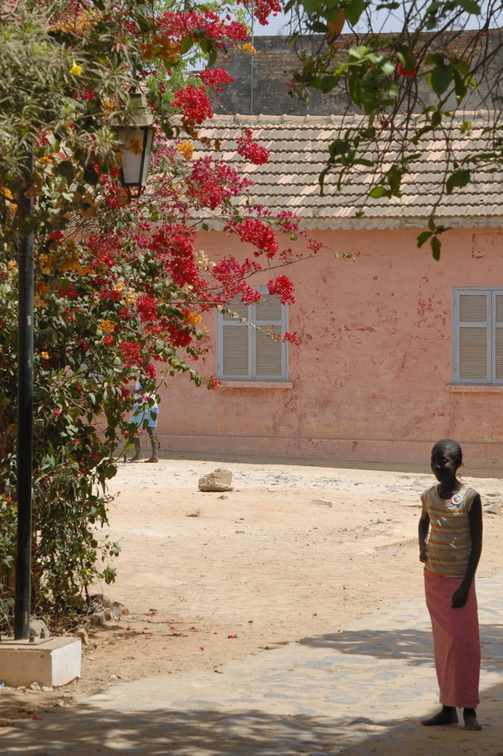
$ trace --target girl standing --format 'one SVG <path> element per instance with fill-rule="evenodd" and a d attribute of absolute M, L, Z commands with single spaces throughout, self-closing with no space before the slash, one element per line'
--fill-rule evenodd
<path fill-rule="evenodd" d="M 458 442 L 445 438 L 434 445 L 431 456 L 431 468 L 439 484 L 422 493 L 422 513 L 419 523 L 419 535 L 420 561 L 424 563 L 425 594 L 432 625 L 435 665 L 440 692 L 441 712 L 421 724 L 427 726 L 454 724 L 458 722 L 456 708 L 462 708 L 465 729 L 481 730 L 475 713 L 479 700 L 480 647 L 477 606 L 474 579 L 482 548 L 482 509 L 480 495 L 472 488 L 458 480 L 457 472 L 462 463 L 462 452 Z"/>

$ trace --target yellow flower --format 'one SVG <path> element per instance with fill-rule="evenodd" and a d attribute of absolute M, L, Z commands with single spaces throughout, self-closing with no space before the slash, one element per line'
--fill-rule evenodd
<path fill-rule="evenodd" d="M 201 315 L 197 313 L 189 312 L 185 317 L 186 322 L 190 324 L 191 325 L 196 325 L 202 321 L 202 317 Z"/>
<path fill-rule="evenodd" d="M 251 43 L 245 43 L 241 46 L 241 50 L 246 53 L 253 54 L 251 55 L 256 54 L 257 51 Z"/>
<path fill-rule="evenodd" d="M 196 252 L 195 258 L 197 264 L 201 269 L 206 270 L 211 269 L 216 264 L 209 259 L 204 250 L 200 250 Z"/>
<path fill-rule="evenodd" d="M 40 353 L 41 358 L 45 360 L 48 360 L 49 358 L 49 353 L 45 351 L 44 351 Z"/>
<path fill-rule="evenodd" d="M 104 331 L 106 333 L 110 333 L 115 330 L 115 325 L 111 320 L 107 319 L 103 321 L 102 321 L 100 325 L 98 326 L 98 330 Z"/>
<path fill-rule="evenodd" d="M 136 292 L 132 289 L 127 289 L 125 293 L 124 298 L 125 303 L 129 305 L 134 304 L 135 304 L 139 296 L 137 292 Z"/>
<path fill-rule="evenodd" d="M 34 297 L 33 301 L 34 307 L 40 308 L 44 308 L 47 307 L 47 304 L 44 299 L 43 299 L 37 294 L 35 294 Z M 46 354 L 48 353 L 44 353 L 42 354 Z M 48 355 L 47 358 L 45 359 L 48 359 Z"/>
<path fill-rule="evenodd" d="M 183 140 L 185 141 L 179 142 L 176 146 L 177 150 L 181 153 L 186 160 L 190 160 L 192 157 L 194 149 L 194 145 L 192 141 L 188 140 Z"/>
<path fill-rule="evenodd" d="M 69 71 L 72 75 L 76 76 L 80 76 L 82 73 L 83 68 L 74 61 L 73 62 L 72 66 Z"/>
<path fill-rule="evenodd" d="M 17 262 L 14 260 L 9 260 L 7 264 L 8 269 L 12 271 L 13 270 L 17 269 Z"/>

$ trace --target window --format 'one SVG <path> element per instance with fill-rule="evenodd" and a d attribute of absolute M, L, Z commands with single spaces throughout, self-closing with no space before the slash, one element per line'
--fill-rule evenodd
<path fill-rule="evenodd" d="M 267 334 L 271 332 L 282 336 L 287 329 L 288 306 L 281 304 L 279 296 L 267 294 L 267 290 L 261 287 L 257 287 L 265 299 L 256 304 L 246 305 L 239 302 L 232 304 L 231 309 L 239 317 L 221 313 L 217 313 L 217 377 L 224 380 L 263 381 L 287 381 L 287 344 L 270 338 Z"/>
<path fill-rule="evenodd" d="M 503 384 L 503 288 L 462 288 L 454 290 L 454 316 L 453 320 L 454 330 L 454 383 L 471 384 Z"/>

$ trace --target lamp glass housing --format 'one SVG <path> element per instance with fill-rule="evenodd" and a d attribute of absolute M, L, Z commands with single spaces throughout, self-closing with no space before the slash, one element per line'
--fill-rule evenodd
<path fill-rule="evenodd" d="M 132 126 L 126 129 L 121 129 L 118 136 L 124 145 L 124 149 L 122 153 L 122 165 L 121 176 L 123 185 L 129 190 L 136 188 L 139 194 L 147 182 L 155 130 L 153 126 Z"/>

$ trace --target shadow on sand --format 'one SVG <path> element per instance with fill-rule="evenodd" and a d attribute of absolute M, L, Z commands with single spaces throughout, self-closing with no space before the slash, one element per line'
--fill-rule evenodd
<path fill-rule="evenodd" d="M 373 722 L 365 708 L 365 689 L 351 716 L 337 716 L 336 708 L 330 717 L 282 714 L 273 715 L 258 709 L 231 711 L 200 707 L 196 710 L 177 710 L 173 708 L 137 711 L 133 700 L 128 711 L 105 710 L 77 704 L 69 709 L 53 709 L 41 714 L 38 720 L 18 720 L 0 731 L 0 749 L 3 756 L 73 754 L 83 756 L 141 754 L 145 756 L 302 756 L 330 756 L 334 754 L 396 756 L 424 756 L 441 752 L 443 756 L 486 753 L 492 756 L 503 756 L 503 726 L 500 719 L 503 706 L 503 682 L 483 691 L 481 711 L 482 733 L 467 732 L 460 727 L 423 728 L 418 718 L 429 717 L 436 710 L 415 712 L 411 703 L 410 717 Z M 374 657 L 377 665 L 387 660 L 401 660 L 409 669 L 410 685 L 414 685 L 414 672 L 410 668 L 431 661 L 431 638 L 428 632 L 406 629 L 387 632 L 366 630 L 306 638 L 302 643 L 335 657 L 361 655 Z M 503 627 L 494 624 L 481 626 L 484 670 L 501 673 L 503 660 Z M 359 686 L 368 689 L 368 699 L 376 696 L 370 679 Z M 301 676 L 308 662 L 296 668 Z M 298 691 L 298 697 L 309 695 L 307 689 Z M 244 689 L 248 682 L 244 676 L 242 683 Z M 334 674 L 334 692 L 338 686 Z"/>

